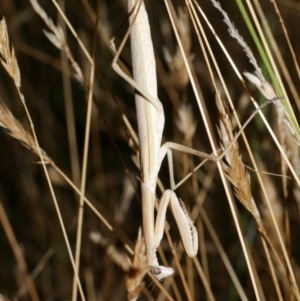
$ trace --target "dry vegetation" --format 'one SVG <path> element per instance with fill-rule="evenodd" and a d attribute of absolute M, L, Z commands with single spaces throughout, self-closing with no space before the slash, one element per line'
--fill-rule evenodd
<path fill-rule="evenodd" d="M 118 47 L 128 27 L 125 1 L 101 1 L 9 0 L 0 2 L 0 40 L 0 225 L 0 300 L 218 300 L 299 300 L 300 266 L 300 196 L 299 129 L 296 121 L 299 117 L 299 69 L 298 65 L 300 4 L 293 0 L 268 1 L 221 1 L 221 7 L 217 2 L 208 0 L 195 2 L 175 1 L 146 1 L 157 61 L 158 95 L 164 107 L 166 121 L 163 141 L 172 141 L 208 153 L 221 154 L 221 148 L 227 151 L 222 162 L 207 162 L 198 169 L 201 159 L 179 152 L 173 152 L 174 176 L 176 184 L 185 179 L 176 189 L 177 194 L 183 201 L 199 233 L 199 253 L 193 260 L 185 255 L 173 216 L 168 211 L 164 237 L 158 252 L 160 262 L 175 269 L 175 275 L 159 283 L 148 271 L 140 228 L 142 221 L 137 152 L 136 115 L 132 88 L 111 69 L 113 56 L 109 41 L 115 36 L 115 43 Z M 166 157 L 160 171 L 157 192 L 159 198 L 164 188 L 176 188 L 170 182 L 169 170 Z M 258 106 L 268 100 L 272 103 L 263 108 L 247 126 L 237 141 L 233 138 Z M 128 42 L 122 54 L 122 68 L 130 74 L 130 46 Z M 241 14 L 241 6 L 245 7 L 246 14 L 251 20 L 253 32 Z M 77 274 L 76 262 L 80 262 Z"/>

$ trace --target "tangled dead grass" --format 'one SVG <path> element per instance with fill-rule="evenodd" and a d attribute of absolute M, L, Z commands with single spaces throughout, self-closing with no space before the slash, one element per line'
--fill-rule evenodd
<path fill-rule="evenodd" d="M 6 234 L 1 242 L 4 256 L 0 259 L 4 272 L 0 272 L 0 281 L 5 284 L 0 299 L 49 300 L 68 298 L 94 300 L 135 300 L 144 295 L 150 300 L 198 300 L 205 295 L 211 300 L 222 300 L 215 287 L 219 287 L 222 296 L 231 300 L 300 300 L 299 287 L 298 227 L 299 223 L 299 132 L 296 119 L 299 109 L 298 89 L 294 82 L 298 68 L 296 53 L 292 48 L 290 59 L 279 59 L 287 53 L 283 49 L 284 39 L 291 50 L 295 33 L 283 28 L 280 43 L 273 38 L 258 2 L 253 2 L 252 17 L 259 18 L 260 29 L 264 29 L 272 46 L 272 52 L 264 44 L 274 74 L 265 75 L 270 67 L 250 50 L 248 32 L 238 33 L 237 29 L 244 22 L 231 22 L 232 11 L 227 12 L 214 0 L 212 5 L 188 2 L 186 8 L 174 8 L 168 3 L 179 39 L 176 43 L 170 21 L 160 4 L 149 4 L 150 17 L 156 10 L 160 12 L 160 25 L 150 20 L 153 37 L 164 46 L 156 49 L 159 80 L 164 89 L 166 115 L 166 138 L 209 153 L 208 140 L 203 134 L 206 129 L 213 142 L 217 141 L 214 124 L 218 123 L 218 132 L 222 150 L 227 149 L 223 162 L 219 164 L 220 176 L 215 176 L 215 162 L 199 170 L 197 159 L 175 152 L 171 188 L 189 173 L 189 178 L 180 188 L 180 193 L 197 226 L 200 240 L 200 254 L 192 260 L 185 257 L 172 220 L 168 218 L 172 234 L 167 243 L 163 240 L 159 253 L 163 263 L 176 264 L 176 276 L 161 283 L 155 282 L 149 288 L 149 278 L 142 235 L 138 228 L 141 223 L 138 190 L 133 190 L 140 181 L 130 180 L 137 172 L 130 158 L 129 143 L 136 152 L 136 137 L 133 133 L 134 125 L 134 107 L 129 103 L 133 93 L 111 72 L 110 65 L 112 58 L 108 46 L 107 32 L 117 32 L 113 22 L 120 24 L 119 15 L 116 21 L 109 18 L 112 8 L 104 2 L 99 10 L 99 55 L 93 60 L 88 47 L 92 21 L 86 21 L 77 31 L 68 25 L 70 32 L 76 33 L 74 42 L 66 33 L 63 23 L 56 25 L 48 13 L 37 1 L 31 0 L 32 7 L 47 26 L 46 37 L 67 59 L 77 86 L 71 89 L 70 78 L 58 87 L 65 88 L 66 111 L 74 117 L 73 130 L 80 142 L 76 143 L 66 138 L 70 133 L 69 122 L 67 132 L 58 117 L 63 106 L 59 103 L 52 68 L 35 76 L 25 64 L 29 62 L 39 70 L 41 63 L 31 61 L 30 57 L 48 59 L 54 67 L 54 60 L 19 42 L 18 25 L 13 33 L 13 48 L 10 44 L 8 29 L 13 22 L 2 19 L 0 25 L 0 61 L 3 68 L 0 78 L 0 125 L 9 134 L 37 156 L 40 163 L 23 169 L 26 151 L 12 145 L 8 136 L 0 134 L 2 163 L 0 189 L 0 219 Z M 234 142 L 236 130 L 232 125 L 231 114 L 250 116 L 252 108 L 239 112 L 239 95 L 246 93 L 252 101 L 259 98 L 258 89 L 266 100 L 272 100 L 277 111 L 276 119 L 266 113 L 271 125 L 262 116 L 269 133 L 251 122 L 244 134 L 255 153 L 246 154 L 243 147 Z M 90 136 L 83 138 L 86 127 L 83 121 L 86 103 L 80 99 L 88 98 L 88 91 L 94 100 Z M 82 155 L 84 139 L 90 140 L 89 159 L 81 164 L 80 159 L 75 156 L 69 163 L 69 149 L 77 149 Z M 90 209 L 84 211 L 80 227 L 83 235 L 80 239 L 76 234 L 79 196 Z M 85 191 L 77 188 L 79 182 L 71 171 L 77 165 L 80 175 L 86 165 L 88 172 L 84 179 L 88 184 Z M 281 16 L 281 7 L 273 2 L 278 31 L 281 26 L 290 26 L 287 15 Z M 98 77 L 95 88 L 82 70 L 90 69 L 95 64 Z M 86 20 L 97 20 L 95 12 L 87 1 L 82 1 Z M 89 234 L 92 230 L 102 234 L 101 239 L 94 239 L 101 248 L 90 245 Z M 73 245 L 81 239 L 80 255 L 81 265 L 73 256 Z M 211 17 L 220 12 L 233 39 L 229 40 L 222 21 Z M 163 170 L 158 184 L 161 191 L 169 185 Z M 224 57 L 209 49 L 211 45 L 223 51 L 231 64 L 224 63 Z M 239 70 L 246 70 L 244 78 L 254 84 L 251 95 Z M 22 106 L 17 105 L 16 97 L 6 83 L 12 81 Z M 224 174 L 232 185 L 236 197 L 243 206 L 237 206 Z M 12 247 L 16 259 L 13 268 L 6 263 L 13 260 L 8 246 Z M 243 50 L 254 70 L 244 67 Z M 81 13 L 76 12 L 77 20 L 67 17 L 78 27 Z M 46 259 L 42 256 L 54 247 L 56 252 Z M 31 14 L 25 26 L 38 21 Z M 125 121 L 130 138 L 125 135 L 121 121 Z M 279 174 L 278 178 L 272 175 L 261 176 L 262 171 Z M 74 112 L 68 110 L 67 102 L 74 102 Z M 246 168 L 250 156 L 254 172 Z M 130 64 L 125 51 L 123 60 L 125 66 Z M 28 122 L 14 116 L 21 116 L 25 111 Z M 77 49 L 83 49 L 84 59 L 80 59 Z M 34 27 L 33 33 L 42 32 L 40 25 Z M 35 103 L 38 92 L 45 98 Z M 60 177 L 60 181 L 54 180 L 53 170 Z M 40 178 L 49 179 L 47 188 Z M 211 100 L 217 98 L 217 110 Z M 67 74 L 64 63 L 60 69 Z M 171 130 L 172 119 L 177 126 Z M 195 109 L 197 104 L 204 117 Z M 76 89 L 75 97 L 69 92 Z M 207 128 L 202 127 L 202 117 Z M 228 77 L 228 69 L 234 70 Z M 64 173 L 56 165 L 62 166 Z M 196 35 L 199 43 L 196 47 Z M 273 139 L 279 151 L 274 146 Z"/>

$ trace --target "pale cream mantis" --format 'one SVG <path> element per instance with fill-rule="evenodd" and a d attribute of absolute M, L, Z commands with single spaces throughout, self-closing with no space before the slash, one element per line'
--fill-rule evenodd
<path fill-rule="evenodd" d="M 113 61 L 113 69 L 134 86 L 135 89 L 142 94 L 136 93 L 136 103 L 140 157 L 143 223 L 143 229 L 145 240 L 147 261 L 151 271 L 159 280 L 173 274 L 173 269 L 168 267 L 160 266 L 156 256 L 156 250 L 159 245 L 163 234 L 166 211 L 169 201 L 171 204 L 173 213 L 179 229 L 186 252 L 190 256 L 196 256 L 198 248 L 198 238 L 197 231 L 187 214 L 183 204 L 184 203 L 180 203 L 175 193 L 171 190 L 166 190 L 161 199 L 157 215 L 156 222 L 154 222 L 154 211 L 155 193 L 158 174 L 161 163 L 170 146 L 167 144 L 161 145 L 162 136 L 164 125 L 164 113 L 162 105 L 157 96 L 156 67 L 147 13 L 143 2 L 136 6 L 135 0 L 128 0 L 128 10 L 131 14 L 130 21 L 132 25 L 131 32 L 131 45 L 133 68 L 133 74 L 134 82 L 118 67 L 117 62 L 119 54 L 122 49 L 122 44 Z"/>
<path fill-rule="evenodd" d="M 158 174 L 163 159 L 170 148 L 183 151 L 209 160 L 218 161 L 222 159 L 226 151 L 219 157 L 206 154 L 172 142 L 167 142 L 161 146 L 162 136 L 164 125 L 164 113 L 162 105 L 157 95 L 156 66 L 153 50 L 147 13 L 143 1 L 128 0 L 128 11 L 130 15 L 131 30 L 127 32 L 121 45 L 116 53 L 112 66 L 115 71 L 135 88 L 135 96 L 137 115 L 140 158 L 142 202 L 143 224 L 143 231 L 145 239 L 147 261 L 151 272 L 155 275 L 157 279 L 162 279 L 169 276 L 174 272 L 172 268 L 159 265 L 156 255 L 156 250 L 159 245 L 163 235 L 166 210 L 169 203 L 171 204 L 172 211 L 178 226 L 184 247 L 188 255 L 192 257 L 196 255 L 198 250 L 198 236 L 197 231 L 186 211 L 183 202 L 179 201 L 174 191 L 170 190 L 166 190 L 163 195 L 160 202 L 156 219 L 156 222 L 154 218 L 155 193 Z M 130 32 L 133 73 L 133 80 L 125 73 L 122 70 L 117 63 L 120 54 L 129 35 Z M 248 122 L 247 122 L 240 131 L 241 132 Z"/>

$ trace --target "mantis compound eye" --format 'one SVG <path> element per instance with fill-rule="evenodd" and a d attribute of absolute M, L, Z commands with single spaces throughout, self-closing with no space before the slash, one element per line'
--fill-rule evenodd
<path fill-rule="evenodd" d="M 174 270 L 172 268 L 161 266 L 150 266 L 150 272 L 159 280 L 161 280 L 167 277 L 168 277 L 174 273 Z"/>

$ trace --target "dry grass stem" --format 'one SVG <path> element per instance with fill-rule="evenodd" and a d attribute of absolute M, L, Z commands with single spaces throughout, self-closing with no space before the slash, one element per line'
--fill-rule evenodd
<path fill-rule="evenodd" d="M 18 244 L 17 239 L 4 207 L 1 200 L 0 201 L 0 220 L 5 232 L 6 236 L 10 243 L 19 268 L 21 273 L 21 281 L 24 281 L 25 284 L 30 296 L 33 301 L 39 301 L 40 299 L 34 282 L 28 270 L 27 264 L 25 260 L 25 257 L 23 253 L 20 245 Z M 1 295 L 0 295 L 0 299 L 5 297 Z"/>

